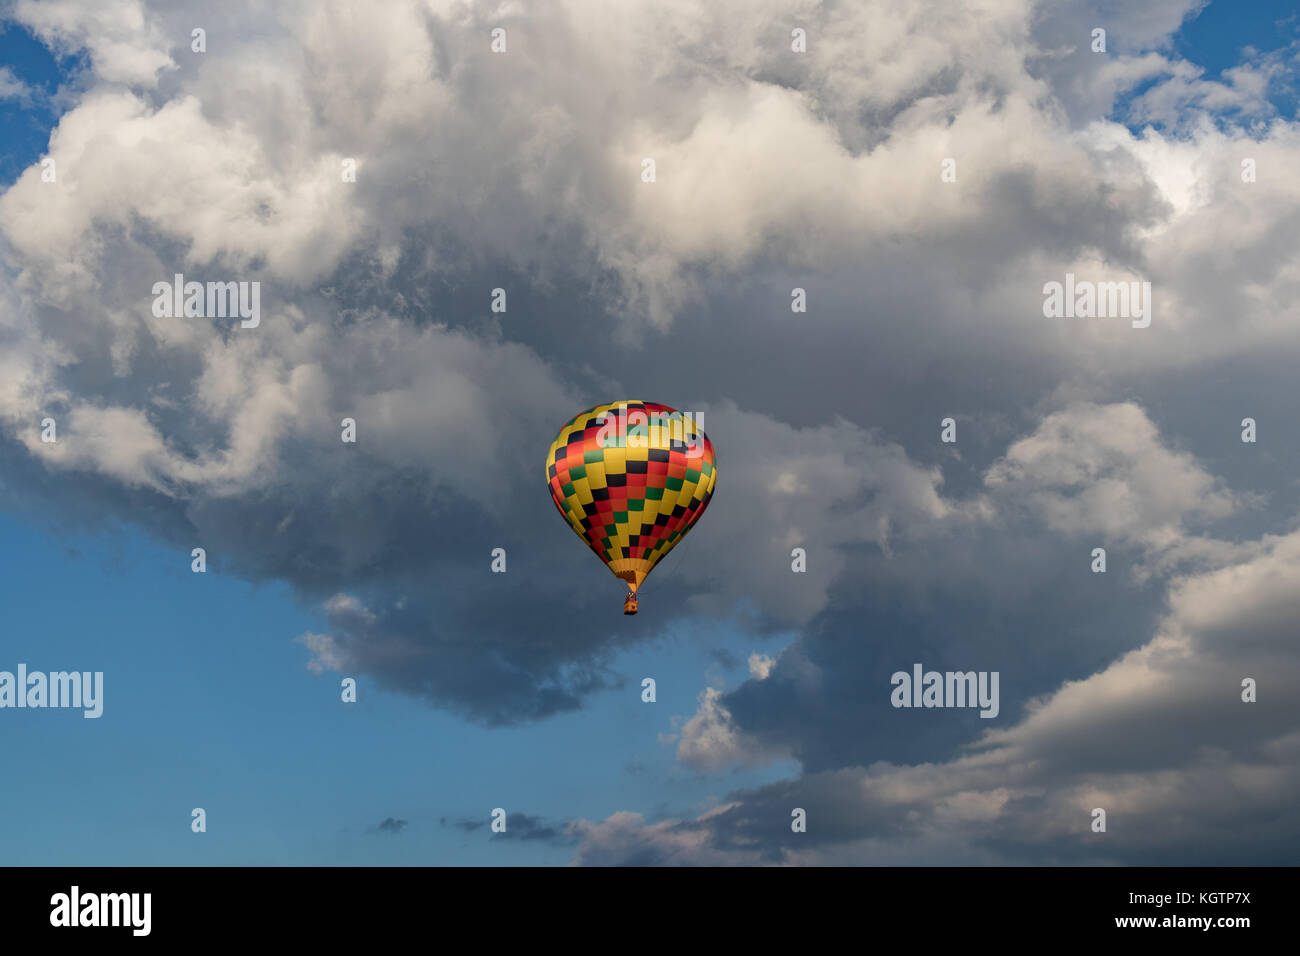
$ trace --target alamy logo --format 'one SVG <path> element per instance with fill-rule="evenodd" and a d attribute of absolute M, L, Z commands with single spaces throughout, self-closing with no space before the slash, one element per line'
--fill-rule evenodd
<path fill-rule="evenodd" d="M 912 674 L 902 671 L 895 672 L 890 678 L 894 689 L 891 693 L 891 703 L 894 708 L 915 707 L 981 707 L 980 718 L 995 718 L 1000 711 L 999 696 L 999 672 L 924 672 L 921 663 L 914 663 Z"/>
<path fill-rule="evenodd" d="M 1043 315 L 1049 318 L 1129 318 L 1133 328 L 1146 328 L 1151 324 L 1152 312 L 1151 282 L 1108 282 L 1076 281 L 1075 273 L 1066 273 L 1064 284 L 1054 281 L 1046 283 L 1043 287 L 1044 300 Z"/>
<path fill-rule="evenodd" d="M 172 282 L 163 281 L 155 282 L 151 290 L 154 297 L 152 312 L 155 317 L 204 317 L 209 318 L 242 317 L 241 328 L 256 328 L 260 323 L 260 285 L 259 281 L 196 282 L 185 282 L 183 274 L 175 274 Z"/>
<path fill-rule="evenodd" d="M 0 670 L 0 708 L 83 708 L 83 718 L 99 718 L 103 710 L 103 672 L 97 672 L 28 672 L 25 664 L 19 663 L 16 674 Z"/>
<path fill-rule="evenodd" d="M 55 927 L 132 927 L 134 936 L 149 936 L 151 929 L 151 893 L 119 893 L 81 894 L 78 886 L 73 885 L 68 893 L 55 893 L 50 900 L 52 907 L 49 923 Z"/>
<path fill-rule="evenodd" d="M 699 458 L 703 453 L 702 434 L 702 413 L 678 412 L 669 413 L 655 412 L 649 414 L 639 409 L 628 410 L 625 403 L 619 403 L 618 412 L 601 412 L 596 420 L 600 427 L 596 437 L 599 448 L 629 447 L 634 448 L 659 447 L 673 441 L 685 445 L 686 458 Z"/>

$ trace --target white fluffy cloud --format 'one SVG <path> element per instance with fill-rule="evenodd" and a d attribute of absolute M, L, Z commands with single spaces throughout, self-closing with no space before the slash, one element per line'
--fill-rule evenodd
<path fill-rule="evenodd" d="M 826 275 L 890 255 L 902 237 L 917 247 L 957 245 L 986 276 L 951 276 L 953 306 L 976 311 L 988 326 L 1025 327 L 1043 283 L 1076 266 L 1105 274 L 1142 273 L 1156 286 L 1162 326 L 1195 332 L 1156 350 L 1130 333 L 1083 332 L 1090 349 L 1135 362 L 1184 358 L 1200 342 L 1242 349 L 1273 339 L 1294 320 L 1295 257 L 1267 237 L 1271 229 L 1294 232 L 1295 179 L 1276 173 L 1297 150 L 1287 123 L 1248 140 L 1205 121 L 1185 137 L 1149 132 L 1140 139 L 1105 120 L 1075 125 L 1051 106 L 1054 90 L 1033 66 L 1045 37 L 1087 45 L 1070 7 L 1057 20 L 1023 0 L 903 7 L 882 2 L 831 11 L 812 4 L 641 4 L 631 11 L 582 0 L 544 4 L 532 17 L 484 6 L 423 5 L 395 0 L 359 17 L 347 3 L 291 6 L 246 36 L 233 21 L 215 30 L 211 52 L 198 56 L 159 103 L 152 94 L 121 92 L 123 75 L 98 45 L 133 48 L 129 62 L 156 73 L 158 56 L 189 37 L 161 33 L 158 20 L 137 2 L 102 12 L 111 29 L 93 29 L 88 5 L 69 2 L 18 5 L 26 23 L 66 44 L 88 44 L 100 83 L 62 121 L 50 154 L 60 161 L 68 188 L 45 191 L 31 172 L 10 190 L 6 230 L 30 269 L 79 263 L 97 243 L 96 232 L 138 220 L 183 243 L 189 263 L 257 264 L 268 275 L 308 283 L 329 273 L 346 255 L 402 243 L 406 228 L 432 224 L 521 262 L 547 262 L 538 233 L 567 227 L 594 267 L 614 270 L 628 320 L 665 324 L 699 292 L 698 270 L 739 271 L 773 258 L 787 267 Z M 1112 33 L 1127 43 L 1174 28 L 1193 3 L 1161 3 L 1159 17 L 1111 10 Z M 1233 222 L 1234 263 L 1221 263 L 1212 304 L 1203 300 L 1212 285 L 1187 263 L 1190 243 L 1217 244 Z M 1198 157 L 1206 201 L 1193 219 L 1166 171 L 1175 153 Z M 1260 181 L 1243 190 L 1236 154 L 1260 154 Z M 1079 240 L 1050 250 L 1036 240 L 1075 221 Z M 510 52 L 493 56 L 484 37 L 493 22 L 506 24 Z M 356 158 L 364 171 L 353 189 L 339 182 L 342 158 Z M 788 24 L 798 23 L 810 33 L 807 54 L 792 53 Z M 1180 115 L 1206 117 L 1218 102 L 1212 96 L 1180 107 Z M 639 182 L 642 158 L 655 158 L 658 180 Z M 940 162 L 957 160 L 957 183 L 941 183 Z M 1226 327 L 1217 305 L 1231 297 L 1239 305 Z M 1147 92 L 1147 99 L 1171 88 L 1185 70 Z M 1150 74 L 1125 72 L 1117 84 L 1132 85 Z M 181 17 L 168 11 L 167 31 L 178 31 Z M 1117 62 L 1095 56 L 1094 72 Z"/>
<path fill-rule="evenodd" d="M 1232 494 L 1196 463 L 1192 456 L 1163 446 L 1155 425 L 1135 403 L 1110 404 L 1078 403 L 1046 417 L 1033 434 L 1016 442 L 986 473 L 984 482 L 1007 507 L 1020 504 L 1034 511 L 1047 527 L 1066 534 L 1097 533 L 1107 541 L 1134 542 L 1150 546 L 1170 544 L 1182 536 L 1184 521 L 1228 516 L 1238 505 Z"/>
<path fill-rule="evenodd" d="M 709 686 L 700 695 L 700 706 L 696 713 L 683 724 L 677 751 L 678 759 L 687 766 L 699 770 L 713 770 L 725 767 L 767 763 L 786 755 L 780 751 L 762 747 L 760 740 L 739 732 L 721 699 L 721 690 Z"/>
<path fill-rule="evenodd" d="M 148 87 L 156 85 L 160 72 L 175 67 L 169 51 L 182 40 L 165 36 L 156 16 L 142 0 L 59 0 L 51 4 L 33 0 L 18 0 L 13 9 L 14 16 L 48 44 L 65 54 L 88 50 L 97 77 L 107 83 L 119 83 Z M 188 34 L 183 41 L 188 45 Z"/>

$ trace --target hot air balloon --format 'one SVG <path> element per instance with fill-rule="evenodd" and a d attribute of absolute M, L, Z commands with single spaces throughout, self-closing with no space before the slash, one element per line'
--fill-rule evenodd
<path fill-rule="evenodd" d="M 553 501 L 573 529 L 628 588 L 623 613 L 637 614 L 637 590 L 651 570 L 693 527 L 710 502 L 717 478 L 713 445 L 699 426 L 699 416 L 682 413 L 659 403 L 630 400 L 598 405 L 578 414 L 561 428 L 548 453 L 545 468 Z"/>

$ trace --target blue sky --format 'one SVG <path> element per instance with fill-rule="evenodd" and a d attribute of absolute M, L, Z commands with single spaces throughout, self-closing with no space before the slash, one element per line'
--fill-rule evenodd
<path fill-rule="evenodd" d="M 9 184 L 24 169 L 41 156 L 48 142 L 49 133 L 57 119 L 57 113 L 50 100 L 57 93 L 58 87 L 76 71 L 81 60 L 76 57 L 58 57 L 27 31 L 12 24 L 4 24 L 0 32 L 0 63 L 7 67 L 34 92 L 29 98 L 0 100 L 0 127 L 4 130 L 3 149 L 0 153 L 0 181 Z"/>
<path fill-rule="evenodd" d="M 751 452 L 705 424 L 719 449 L 719 507 L 704 517 L 702 527 L 722 528 L 715 540 L 689 539 L 645 596 L 638 631 L 623 631 L 620 589 L 555 516 L 542 478 L 541 452 L 552 437 L 532 427 L 527 440 L 537 439 L 535 504 L 507 480 L 501 527 L 524 528 L 510 545 L 510 560 L 527 587 L 543 588 L 552 578 L 525 570 L 532 565 L 555 565 L 544 570 L 568 575 L 575 593 L 547 593 L 539 618 L 575 607 L 576 627 L 593 635 L 573 651 L 545 657 L 537 672 L 543 682 L 553 661 L 579 659 L 594 647 L 625 682 L 584 695 L 579 709 L 500 727 L 459 716 L 454 708 L 476 712 L 470 695 L 431 699 L 394 690 L 404 677 L 363 651 L 370 645 L 358 638 L 353 650 L 369 670 L 358 670 L 359 702 L 343 704 L 338 683 L 343 674 L 329 671 L 318 677 L 307 669 L 313 655 L 296 637 L 347 630 L 322 609 L 324 596 L 355 591 L 375 601 L 376 615 L 390 634 L 409 624 L 403 596 L 414 588 L 434 595 L 416 608 L 434 618 L 416 637 L 434 644 L 449 630 L 498 627 L 500 621 L 485 610 L 493 601 L 489 550 L 499 542 L 499 530 L 472 508 L 448 505 L 421 484 L 407 497 L 406 468 L 419 468 L 400 456 L 366 462 L 377 470 L 344 477 L 365 487 L 376 473 L 394 484 L 375 489 L 376 516 L 365 528 L 375 530 L 380 556 L 360 562 L 365 572 L 354 584 L 345 577 L 343 560 L 321 582 L 258 540 L 266 500 L 296 516 L 297 492 L 283 483 L 252 489 L 237 509 L 222 510 L 236 496 L 207 490 L 190 502 L 170 502 L 66 468 L 45 487 L 43 465 L 17 460 L 28 453 L 12 435 L 0 447 L 14 458 L 0 471 L 0 606 L 6 608 L 0 638 L 0 671 L 23 664 L 30 670 L 104 671 L 104 716 L 86 721 L 79 712 L 29 710 L 0 711 L 0 749 L 8 783 L 0 788 L 0 865 L 423 864 L 556 864 L 572 861 L 576 842 L 572 840 L 491 837 L 486 827 L 492 808 L 501 807 L 558 829 L 571 820 L 601 821 L 620 811 L 641 813 L 647 821 L 690 820 L 734 796 L 757 814 L 737 823 L 740 832 L 772 801 L 780 818 L 787 785 L 797 793 L 806 779 L 788 752 L 816 753 L 826 781 L 871 767 L 880 754 L 920 766 L 956 758 L 972 736 L 971 727 L 983 729 L 978 719 L 953 730 L 932 714 L 873 720 L 860 700 L 867 677 L 912 663 L 913 654 L 935 665 L 973 667 L 991 659 L 1004 671 L 1008 698 L 1003 704 L 1004 722 L 1023 715 L 1028 694 L 1046 694 L 1066 680 L 1079 681 L 1144 643 L 1155 615 L 1164 607 L 1167 579 L 1128 589 L 1112 580 L 1085 579 L 1086 588 L 1064 588 L 1059 553 L 1053 550 L 1057 528 L 1006 526 L 1012 530 L 973 547 L 982 530 L 908 539 L 905 526 L 943 511 L 915 488 L 930 490 L 931 467 L 943 469 L 948 503 L 961 503 L 955 490 L 980 489 L 985 467 L 1028 430 L 1050 417 L 1043 409 L 1058 398 L 1056 376 L 1103 407 L 1098 433 L 1133 420 L 1125 406 L 1105 406 L 1105 398 L 1133 400 L 1160 420 L 1160 408 L 1190 409 L 1181 389 L 1207 366 L 1182 380 L 1183 367 L 1171 371 L 1138 361 L 1133 368 L 1119 363 L 1085 382 L 1071 363 L 1080 353 L 1053 340 L 1041 361 L 1017 331 L 1001 347 L 987 347 L 1009 365 L 962 378 L 974 348 L 955 333 L 949 343 L 941 330 L 919 344 L 894 338 L 908 322 L 870 326 L 874 375 L 863 372 L 838 313 L 793 344 L 750 331 L 765 328 L 760 310 L 746 300 L 733 317 L 707 314 L 690 297 L 663 299 L 694 319 L 706 345 L 696 351 L 694 333 L 656 329 L 653 322 L 624 336 L 609 331 L 625 300 L 605 313 L 589 310 L 593 298 L 606 290 L 610 275 L 642 253 L 602 257 L 590 274 L 566 272 L 570 261 L 549 271 L 528 253 L 510 266 L 537 281 L 531 292 L 556 312 L 577 300 L 574 336 L 597 342 L 577 356 L 550 324 L 554 315 L 540 315 L 535 326 L 512 333 L 508 321 L 481 334 L 445 340 L 442 347 L 465 363 L 466 380 L 474 376 L 474 349 L 519 346 L 508 354 L 517 360 L 525 345 L 541 354 L 536 364 L 486 363 L 495 386 L 505 379 L 538 384 L 537 407 L 574 411 L 610 396 L 604 391 L 674 402 L 680 394 L 697 394 L 721 412 L 709 420 L 732 423 L 734 434 L 767 434 L 746 415 L 769 417 L 770 433 L 793 445 L 806 439 L 809 456 L 824 454 L 821 438 L 856 452 L 826 466 L 829 474 L 905 473 L 906 494 L 886 486 L 849 483 L 825 495 L 826 522 L 803 512 L 789 518 L 791 534 L 837 534 L 837 521 L 860 521 L 864 536 L 841 538 L 843 563 L 815 554 L 814 569 L 839 568 L 827 579 L 823 601 L 780 593 L 777 576 L 740 581 L 742 574 L 717 558 L 760 521 L 744 508 L 722 514 L 728 506 L 728 466 Z M 26 95 L 0 99 L 0 188 L 12 187 L 49 147 L 49 132 L 85 89 L 100 84 L 116 92 L 116 79 L 95 75 L 106 70 L 73 41 L 54 52 L 22 26 L 10 23 L 0 32 L 0 64 L 29 88 Z M 332 308 L 333 290 L 356 282 L 355 299 L 340 306 L 348 318 L 330 327 L 334 334 L 364 327 L 349 308 L 364 304 L 377 284 L 401 289 L 392 310 L 414 327 L 413 316 L 430 307 L 420 245 L 443 226 L 437 221 L 423 233 L 426 223 L 407 224 L 400 257 L 391 242 L 374 258 L 389 265 L 371 269 L 365 256 L 342 256 L 326 276 L 297 276 L 287 286 L 305 311 Z M 1240 63 L 1244 47 L 1258 52 L 1291 51 L 1300 40 L 1300 19 L 1291 3 L 1212 3 L 1173 37 L 1167 52 L 1203 66 L 1209 80 Z M 711 773 L 693 769 L 677 756 L 677 733 L 683 720 L 697 712 L 704 687 L 719 687 L 728 693 L 738 727 L 766 743 L 755 747 L 762 759 L 739 760 Z M 1171 452 L 1159 464 L 1176 470 L 1173 499 L 1179 489 L 1192 486 L 1189 526 L 1202 519 L 1208 527 L 1227 512 L 1202 503 L 1215 498 L 1195 464 L 1240 451 L 1232 433 L 1191 433 L 1211 416 L 1188 413 L 1177 420 L 1186 434 L 1158 434 L 1157 451 L 1189 451 L 1193 465 Z M 854 322 L 861 302 L 896 317 L 937 315 L 940 300 L 921 295 L 913 307 L 908 260 L 882 257 L 879 273 L 869 290 L 834 283 L 857 274 L 857 260 L 832 275 L 823 302 L 835 299 Z M 469 215 L 453 202 L 444 220 L 466 230 L 464 270 L 438 276 L 446 289 L 489 287 L 497 274 L 492 257 L 525 232 L 509 214 L 497 220 Z M 983 228 L 945 233 L 935 242 L 933 260 L 943 269 L 946 254 L 975 274 L 1001 243 L 1022 233 L 999 220 L 987 237 Z M 338 522 L 339 537 L 357 526 L 336 511 L 328 476 L 303 492 L 294 534 L 302 534 L 304 553 L 322 541 L 299 529 Z M 69 362 L 69 384 L 94 393 L 89 405 L 98 407 L 118 399 L 137 379 L 122 384 L 97 351 L 83 366 Z M 723 271 L 706 276 L 720 297 L 741 289 L 758 297 L 771 274 L 798 275 L 801 266 L 757 259 L 741 277 Z M 886 862 L 985 862 L 981 836 L 954 849 L 908 843 L 902 850 L 879 849 Z M 190 520 L 208 531 L 203 544 L 228 531 L 228 562 L 214 545 L 206 575 L 190 572 L 189 544 L 156 530 Z M 1291 513 L 1273 512 L 1259 503 L 1292 501 L 1294 488 L 1243 488 L 1243 500 L 1256 510 L 1241 520 L 1259 534 L 1295 521 Z M 1000 393 L 960 418 L 966 456 L 935 447 L 931 406 L 971 409 L 976 399 Z M 1252 355 L 1233 368 L 1225 391 L 1250 386 L 1290 396 L 1287 370 L 1251 366 Z M 137 377 L 149 399 L 190 394 L 192 367 L 145 369 Z M 890 387 L 889 372 L 901 370 L 894 393 L 913 387 L 925 392 L 924 424 L 909 436 L 908 427 L 921 414 L 900 399 L 891 410 L 862 392 Z M 418 160 L 404 167 L 400 149 L 393 149 L 393 167 L 376 147 L 374 165 L 394 181 L 420 183 L 424 147 L 413 150 Z M 788 534 L 766 566 L 756 546 L 736 544 L 736 564 L 745 568 L 776 566 L 784 587 Z M 783 681 L 752 681 L 746 661 L 754 652 L 775 656 L 790 648 L 783 660 Z M 1295 120 L 1297 101 L 1293 74 L 1270 89 L 1269 102 L 1283 119 Z M 1052 246 L 1033 230 L 1071 220 L 1057 211 L 1033 220 L 1022 231 L 1030 253 Z M 718 263 L 744 259 L 723 247 L 716 258 L 708 248 L 699 262 L 683 258 L 682 273 L 723 268 Z M 32 305 L 57 338 L 75 307 Z M 1119 594 L 1097 617 L 1105 633 L 1086 634 L 1089 596 Z M 276 260 L 275 268 L 328 253 L 329 241 L 307 230 L 303 243 L 311 255 Z M 800 677 L 838 661 L 843 669 L 810 693 Z M 139 261 L 124 256 L 99 264 L 106 289 L 120 266 L 126 275 Z M 194 83 L 196 89 L 212 90 L 200 68 L 183 60 L 178 83 Z M 1072 850 L 1044 837 L 1041 857 L 1046 862 L 1076 859 Z M 984 575 L 999 562 L 1024 576 L 1011 584 L 994 584 Z M 792 436 L 785 423 L 832 422 L 830 432 Z M 1260 447 L 1282 465 L 1264 474 L 1280 485 L 1277 474 L 1294 474 L 1287 452 Z M 559 248 L 570 237 L 545 233 L 556 220 L 555 214 L 527 222 Z M 835 123 L 861 112 L 836 102 L 830 82 L 827 113 Z M 831 410 L 810 398 L 823 385 L 845 388 Z M 981 634 L 968 648 L 946 642 L 954 628 L 968 626 Z M 691 585 L 689 611 L 670 614 L 675 587 Z M 1124 110 L 1150 83 L 1118 95 L 1116 122 L 1125 123 Z M 658 700 L 651 705 L 640 701 L 640 678 L 656 679 Z M 208 833 L 190 832 L 190 809 L 207 810 Z M 505 622 L 525 642 L 533 621 L 526 614 Z M 1034 841 L 1019 834 L 1004 841 L 1011 860 Z M 1113 555 L 1141 550 L 1150 543 L 1140 537 L 1115 545 Z M 915 740 L 882 740 L 894 727 L 916 727 Z M 919 568 L 914 577 L 870 563 L 885 555 L 895 566 Z M 178 440 L 199 448 L 214 440 L 201 429 Z M 152 208 L 126 218 L 132 227 L 152 215 L 163 221 L 168 212 Z M 440 532 L 439 521 L 448 519 L 447 540 L 426 545 L 419 539 Z M 319 461 L 306 452 L 295 462 L 314 477 Z M 661 373 L 656 362 L 675 351 L 681 366 Z M 869 521 L 882 500 L 894 525 Z M 365 196 L 380 209 L 391 197 L 381 187 Z M 731 361 L 702 392 L 710 364 Z M 889 630 L 892 642 L 880 649 L 865 637 Z M 406 821 L 399 833 L 379 831 L 382 820 Z M 464 604 L 437 600 L 444 592 L 470 594 Z M 554 564 L 563 547 L 575 556 L 573 566 Z M 0 252 L 19 238 L 0 229 Z M 863 565 L 880 571 L 878 579 L 852 574 Z M 604 618 L 590 610 L 598 601 L 615 608 Z M 155 238 L 143 227 L 131 240 L 149 244 Z M 471 325 L 471 319 L 446 320 L 455 332 Z M 84 344 L 74 333 L 63 343 L 69 351 Z M 211 62 L 234 43 L 214 43 Z M 750 384 L 771 377 L 767 396 Z M 951 349 L 931 361 L 922 348 Z M 785 514 L 783 499 L 761 514 Z M 471 154 L 465 165 L 473 170 L 486 154 Z M 395 207 L 420 207 L 400 193 Z M 1089 233 L 1090 254 L 1105 244 Z M 382 382 L 389 373 L 355 372 Z M 555 195 L 569 195 L 559 174 Z M 25 266 L 40 258 L 24 248 Z M 563 143 L 571 133 L 537 142 Z M 292 436 L 311 448 L 311 434 Z M 1225 415 L 1233 424 L 1240 415 L 1235 407 Z M 250 59 L 266 52 L 251 43 Z M 849 832 L 860 818 L 847 812 Z M 254 130 L 276 128 L 274 117 Z M 1036 287 L 1040 273 L 1030 270 L 1030 285 Z M 353 111 L 364 118 L 377 111 L 366 108 Z M 447 371 L 442 380 L 456 378 L 463 370 Z M 453 667 L 458 657 L 434 658 Z M 454 175 L 457 163 L 439 157 Z M 480 122 L 471 108 L 467 127 Z M 807 282 L 816 296 L 820 277 Z M 376 341 L 404 341 L 377 333 Z M 1101 248 L 1118 257 L 1125 249 Z M 1051 589 L 1071 592 L 1058 600 Z M 701 234 L 709 234 L 708 223 L 697 225 Z"/>
<path fill-rule="evenodd" d="M 1281 48 L 1300 39 L 1300 10 L 1286 0 L 1253 0 L 1245 3 L 1211 2 L 1196 16 L 1186 21 L 1174 39 L 1173 48 L 1180 56 L 1205 69 L 1208 76 L 1214 78 L 1240 63 L 1247 47 L 1261 53 Z"/>

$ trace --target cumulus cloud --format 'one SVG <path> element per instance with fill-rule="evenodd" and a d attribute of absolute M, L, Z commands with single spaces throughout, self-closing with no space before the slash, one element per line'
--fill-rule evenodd
<path fill-rule="evenodd" d="M 42 3 L 35 0 L 20 0 L 14 5 L 13 15 L 45 42 L 63 53 L 89 52 L 96 76 L 105 82 L 150 87 L 157 85 L 159 72 L 176 67 L 169 52 L 173 44 L 164 33 L 156 15 L 140 0 L 60 0 L 54 3 Z"/>
<path fill-rule="evenodd" d="M 601 823 L 579 822 L 578 862 L 674 861 L 683 863 L 1022 862 L 1028 852 L 1040 860 L 1081 863 L 1201 862 L 1280 863 L 1290 859 L 1300 830 L 1290 810 L 1300 792 L 1300 709 L 1290 691 L 1300 680 L 1292 633 L 1300 589 L 1300 532 L 1268 539 L 1262 554 L 1245 562 L 1174 580 L 1168 610 L 1148 642 L 1092 676 L 1066 684 L 1032 704 L 1026 717 L 1005 730 L 991 730 L 954 759 L 911 765 L 880 763 L 817 773 L 730 797 L 726 806 L 703 816 L 646 825 L 629 813 L 616 814 Z M 787 818 L 793 806 L 808 809 L 808 833 L 791 835 Z M 1107 810 L 1107 833 L 1091 831 L 1094 808 Z M 1254 704 L 1243 700 L 1243 680 L 1256 680 L 1260 695 Z M 1196 834 L 1195 850 L 1188 851 L 1189 834 Z"/>
<path fill-rule="evenodd" d="M 782 754 L 778 752 L 769 752 L 762 747 L 760 742 L 739 732 L 730 714 L 721 702 L 721 690 L 709 686 L 700 695 L 700 708 L 682 727 L 677 756 L 682 763 L 694 769 L 709 770 L 730 766 L 769 762 Z"/>
<path fill-rule="evenodd" d="M 775 661 L 767 655 L 756 652 L 750 655 L 747 662 L 749 672 L 751 677 L 761 680 L 769 676 L 774 665 Z"/>
<path fill-rule="evenodd" d="M 1019 502 L 1033 510 L 1047 527 L 1066 534 L 1098 533 L 1107 540 L 1128 541 L 1148 545 L 1168 544 L 1182 535 L 1185 520 L 1223 517 L 1239 506 L 1232 493 L 1206 473 L 1189 454 L 1164 447 L 1153 422 L 1134 402 L 1102 406 L 1081 402 L 1046 417 L 1033 434 L 1018 441 L 986 473 L 984 483 L 1008 504 Z"/>

